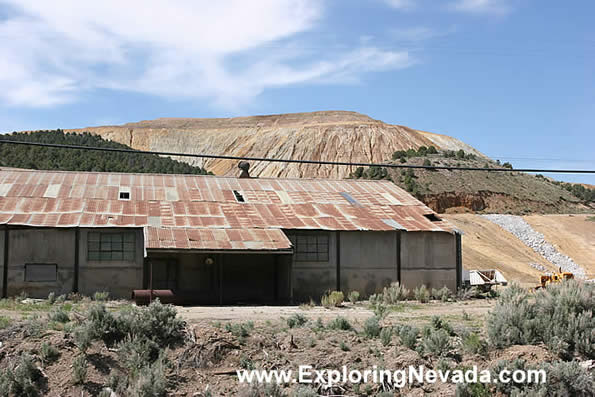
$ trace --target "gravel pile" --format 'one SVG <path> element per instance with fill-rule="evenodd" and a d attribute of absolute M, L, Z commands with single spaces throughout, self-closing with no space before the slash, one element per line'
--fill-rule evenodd
<path fill-rule="evenodd" d="M 529 267 L 530 266 L 534 268 L 539 271 L 544 272 L 547 270 L 543 265 L 536 263 L 529 263 Z"/>
<path fill-rule="evenodd" d="M 493 214 L 491 215 L 481 215 L 485 218 L 493 222 L 514 235 L 526 245 L 542 256 L 547 260 L 564 271 L 573 273 L 578 278 L 585 279 L 585 270 L 569 257 L 557 251 L 557 249 L 545 240 L 544 236 L 540 233 L 534 230 L 522 217 L 513 215 L 499 215 Z"/>

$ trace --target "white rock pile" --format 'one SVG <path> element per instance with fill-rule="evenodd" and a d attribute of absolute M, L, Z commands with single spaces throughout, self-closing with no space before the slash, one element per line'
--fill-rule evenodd
<path fill-rule="evenodd" d="M 585 270 L 569 257 L 559 252 L 554 246 L 547 242 L 542 234 L 534 230 L 522 217 L 513 215 L 503 215 L 491 214 L 489 215 L 481 215 L 485 218 L 493 222 L 514 235 L 526 245 L 542 256 L 557 267 L 559 267 L 566 272 L 572 272 L 578 278 L 585 279 Z"/>

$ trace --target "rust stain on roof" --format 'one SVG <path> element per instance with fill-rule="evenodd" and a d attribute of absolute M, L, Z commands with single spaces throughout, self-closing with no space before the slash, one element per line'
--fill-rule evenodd
<path fill-rule="evenodd" d="M 432 221 L 423 216 L 433 211 L 390 181 L 284 179 L 245 179 L 209 176 L 101 173 L 0 169 L 0 224 L 48 227 L 144 227 L 148 249 L 166 248 L 189 249 L 287 249 L 288 239 L 280 239 L 281 229 L 314 229 L 348 231 L 394 231 L 398 225 L 400 230 L 453 232 L 453 226 L 444 220 Z M 225 230 L 220 239 L 210 240 L 202 233 Z M 234 190 L 240 193 L 245 202 L 237 202 Z M 126 199 L 120 199 L 120 192 L 127 192 Z M 161 233 L 168 238 L 155 238 Z M 268 234 L 254 234 L 264 230 Z"/>

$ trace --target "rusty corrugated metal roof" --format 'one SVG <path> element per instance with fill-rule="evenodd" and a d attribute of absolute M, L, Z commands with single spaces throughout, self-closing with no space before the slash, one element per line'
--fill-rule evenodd
<path fill-rule="evenodd" d="M 208 229 L 186 228 L 167 228 L 145 227 L 145 246 L 154 249 L 169 249 L 184 250 L 188 249 L 218 251 L 234 250 L 247 251 L 256 250 L 279 251 L 287 251 L 292 249 L 291 243 L 281 229 Z"/>
<path fill-rule="evenodd" d="M 433 213 L 428 207 L 391 182 L 362 180 L 263 179 L 245 179 L 209 176 L 107 173 L 0 169 L 0 224 L 52 227 L 147 227 L 151 229 L 180 228 L 185 231 L 193 229 L 240 229 L 289 229 L 360 230 L 383 231 L 399 229 L 410 231 L 453 231 L 453 227 L 446 221 L 432 221 L 423 215 Z M 128 193 L 130 199 L 120 200 L 120 193 Z M 148 238 L 148 242 L 160 241 Z"/>

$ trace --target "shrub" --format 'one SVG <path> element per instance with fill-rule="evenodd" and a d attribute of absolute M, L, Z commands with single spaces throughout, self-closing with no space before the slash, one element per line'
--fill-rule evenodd
<path fill-rule="evenodd" d="M 80 350 L 83 353 L 85 353 L 91 345 L 93 338 L 92 332 L 90 330 L 89 326 L 83 325 L 82 326 L 75 328 L 73 332 L 73 340 L 75 344 Z"/>
<path fill-rule="evenodd" d="M 107 301 L 109 297 L 109 292 L 107 291 L 100 291 L 102 292 L 97 291 L 99 292 L 95 292 L 93 296 L 93 300 L 98 301 Z"/>
<path fill-rule="evenodd" d="M 472 332 L 464 334 L 462 338 L 462 342 L 463 350 L 468 353 L 475 354 L 482 354 L 486 353 L 487 349 L 487 343 L 476 333 Z"/>
<path fill-rule="evenodd" d="M 301 314 L 297 313 L 292 315 L 286 320 L 289 328 L 301 327 L 307 323 L 308 319 L 304 316 Z"/>
<path fill-rule="evenodd" d="M 423 166 L 431 166 L 432 164 L 430 160 L 428 159 L 424 159 L 423 164 Z"/>
<path fill-rule="evenodd" d="M 383 302 L 387 304 L 392 305 L 396 304 L 407 299 L 410 293 L 410 291 L 398 282 L 393 282 L 389 286 L 384 288 L 383 292 L 380 296 L 382 297 Z"/>
<path fill-rule="evenodd" d="M 379 336 L 380 334 L 381 328 L 379 323 L 380 319 L 378 316 L 372 316 L 365 321 L 363 331 L 364 329 L 364 335 L 369 338 L 374 338 Z"/>
<path fill-rule="evenodd" d="M 339 316 L 332 321 L 328 324 L 328 328 L 330 329 L 337 330 L 351 330 L 352 328 L 351 324 L 349 322 L 346 318 Z"/>
<path fill-rule="evenodd" d="M 456 334 L 455 333 L 451 325 L 445 320 L 444 320 L 439 316 L 433 316 L 431 320 L 432 326 L 435 330 L 439 330 L 442 329 L 446 331 L 449 335 L 453 336 Z"/>
<path fill-rule="evenodd" d="M 384 346 L 388 346 L 390 343 L 392 339 L 392 334 L 393 332 L 392 327 L 383 327 L 380 332 L 380 338 L 383 345 Z"/>
<path fill-rule="evenodd" d="M 340 349 L 343 351 L 350 351 L 350 347 L 343 341 L 341 341 L 339 345 Z"/>
<path fill-rule="evenodd" d="M 440 289 L 432 289 L 432 293 L 431 294 L 433 299 L 439 300 L 443 302 L 447 302 L 450 298 L 452 294 L 449 288 L 445 286 L 444 286 Z"/>
<path fill-rule="evenodd" d="M 104 304 L 97 303 L 90 306 L 86 316 L 88 316 L 86 325 L 88 328 L 89 336 L 93 339 L 101 339 L 107 344 L 112 344 L 122 339 L 126 333 L 126 332 L 130 330 L 130 324 L 126 324 L 126 322 L 118 321 L 106 308 Z M 155 328 L 155 332 L 159 331 Z"/>
<path fill-rule="evenodd" d="M 536 367 L 528 366 L 524 360 L 520 359 L 516 359 L 512 361 L 500 360 L 491 370 L 494 377 L 505 368 L 511 371 L 517 370 L 540 369 L 545 371 L 546 375 L 546 379 L 545 383 L 516 383 L 513 381 L 506 383 L 501 382 L 496 384 L 496 391 L 503 395 L 532 396 L 591 396 L 592 392 L 595 388 L 595 383 L 591 375 L 586 369 L 582 367 L 578 361 L 565 362 L 561 361 L 550 363 L 543 363 Z"/>
<path fill-rule="evenodd" d="M 359 301 L 360 295 L 361 294 L 357 291 L 351 291 L 349 294 L 348 298 L 351 303 L 354 304 Z"/>
<path fill-rule="evenodd" d="M 54 362 L 59 356 L 60 354 L 57 349 L 48 343 L 47 342 L 43 342 L 40 349 L 40 357 L 44 365 L 50 363 Z"/>
<path fill-rule="evenodd" d="M 9 365 L 3 373 L 0 373 L 0 392 L 7 396 L 11 394 L 15 396 L 39 396 L 39 383 L 44 376 L 34 363 L 33 357 L 24 352 L 17 360 Z"/>
<path fill-rule="evenodd" d="M 382 303 L 377 303 L 373 305 L 372 306 L 372 310 L 377 317 L 384 318 L 388 310 L 388 307 Z"/>
<path fill-rule="evenodd" d="M 53 305 L 55 303 L 56 299 L 55 293 L 54 292 L 50 292 L 48 295 L 47 300 L 50 305 Z"/>
<path fill-rule="evenodd" d="M 73 370 L 72 376 L 74 384 L 84 384 L 86 380 L 87 374 L 87 361 L 85 355 L 80 355 L 73 360 L 72 368 Z"/>
<path fill-rule="evenodd" d="M 9 317 L 4 316 L 0 316 L 0 329 L 3 329 L 8 327 L 11 323 L 11 321 Z"/>
<path fill-rule="evenodd" d="M 452 347 L 450 342 L 450 338 L 448 332 L 443 329 L 436 330 L 430 330 L 429 335 L 425 336 L 422 341 L 423 349 L 425 353 L 430 354 L 436 356 L 443 356 L 449 353 Z"/>
<path fill-rule="evenodd" d="M 166 396 L 167 390 L 167 384 L 166 369 L 164 359 L 160 358 L 152 364 L 144 366 L 139 372 L 138 376 L 131 381 L 126 394 L 132 397 L 162 397 Z"/>
<path fill-rule="evenodd" d="M 415 299 L 419 301 L 421 303 L 427 303 L 429 300 L 430 294 L 426 286 L 422 284 L 422 285 L 416 288 L 415 287 L 414 293 Z"/>
<path fill-rule="evenodd" d="M 240 368 L 248 370 L 252 370 L 254 369 L 254 365 L 252 360 L 246 356 L 241 356 L 239 362 L 239 364 Z"/>
<path fill-rule="evenodd" d="M 181 318 L 177 317 L 176 309 L 170 305 L 162 305 L 159 300 L 155 300 L 146 308 L 133 310 L 131 320 L 129 325 L 131 336 L 151 339 L 161 347 L 172 346 L 180 343 L 184 340 L 185 334 L 185 323 Z M 250 330 L 255 326 L 252 322 L 247 322 L 246 324 Z"/>
<path fill-rule="evenodd" d="M 41 335 L 47 327 L 47 323 L 43 321 L 37 316 L 33 316 L 25 321 L 24 325 L 24 329 L 23 329 L 25 337 L 37 337 Z"/>
<path fill-rule="evenodd" d="M 419 333 L 418 328 L 409 325 L 405 325 L 400 328 L 399 332 L 399 336 L 401 343 L 410 349 L 414 350 L 416 346 Z"/>
<path fill-rule="evenodd" d="M 458 383 L 456 389 L 456 397 L 489 397 L 493 395 L 490 391 L 489 386 L 483 383 L 478 382 L 476 383 Z"/>
<path fill-rule="evenodd" d="M 64 303 L 66 299 L 66 295 L 59 295 L 56 299 L 56 303 L 60 304 Z"/>
<path fill-rule="evenodd" d="M 148 363 L 155 361 L 159 355 L 159 346 L 153 341 L 146 339 L 128 337 L 118 344 L 118 356 L 120 361 L 130 374 L 136 376 L 141 369 Z"/>
<path fill-rule="evenodd" d="M 227 323 L 225 326 L 225 330 L 229 332 L 234 336 L 238 338 L 245 338 L 249 336 L 251 331 L 254 327 L 254 323 L 250 321 L 245 323 L 234 323 L 236 324 Z"/>
<path fill-rule="evenodd" d="M 48 317 L 50 321 L 54 321 L 60 323 L 66 323 L 70 321 L 69 315 L 68 314 L 62 307 L 59 308 L 48 313 Z"/>
<path fill-rule="evenodd" d="M 595 305 L 595 286 L 589 283 L 580 283 L 572 280 L 557 284 L 551 285 L 537 292 L 534 300 L 529 299 L 528 292 L 516 285 L 509 287 L 501 294 L 495 307 L 488 315 L 487 322 L 488 335 L 491 343 L 496 346 L 508 346 L 514 344 L 531 344 L 541 342 L 545 343 L 548 348 L 563 358 L 569 358 L 577 353 L 589 358 L 595 357 L 595 347 L 592 330 L 595 329 L 595 320 L 592 314 L 592 309 Z"/>
<path fill-rule="evenodd" d="M 317 391 L 309 387 L 304 386 L 300 386 L 299 388 L 292 393 L 292 397 L 318 397 L 319 395 Z"/>
<path fill-rule="evenodd" d="M 344 297 L 343 292 L 339 291 L 332 291 L 322 296 L 321 300 L 321 304 L 325 307 L 327 308 L 332 307 L 340 307 L 344 300 Z"/>

